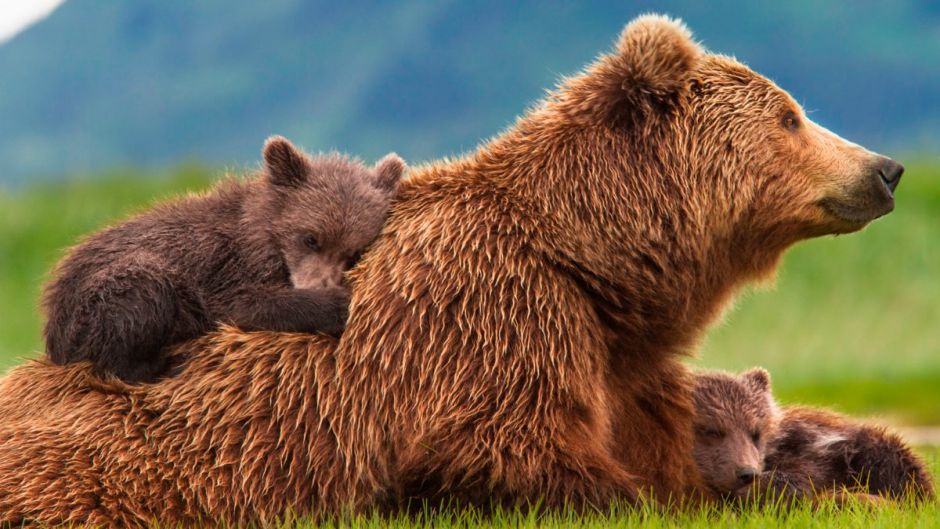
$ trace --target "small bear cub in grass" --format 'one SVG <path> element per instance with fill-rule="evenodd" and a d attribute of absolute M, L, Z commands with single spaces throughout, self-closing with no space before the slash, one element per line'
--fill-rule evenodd
<path fill-rule="evenodd" d="M 858 422 L 824 410 L 796 406 L 779 408 L 772 396 L 769 373 L 756 367 L 739 375 L 712 371 L 698 372 L 695 376 L 694 400 L 696 411 L 694 457 L 706 484 L 717 495 L 727 498 L 769 493 L 772 497 L 807 498 L 847 491 L 857 495 L 896 498 L 911 496 L 921 499 L 933 497 L 933 485 L 924 463 L 898 436 L 880 427 Z"/>
<path fill-rule="evenodd" d="M 43 305 L 47 318 L 44 331 L 47 357 L 57 364 L 89 360 L 99 374 L 110 373 L 129 383 L 152 381 L 168 373 L 166 346 L 200 336 L 221 322 L 252 330 L 340 334 L 346 323 L 349 291 L 342 283 L 343 275 L 379 233 L 406 165 L 396 154 L 389 154 L 372 168 L 335 153 L 311 158 L 282 137 L 271 137 L 263 148 L 264 167 L 258 176 L 245 180 L 228 179 L 206 194 L 166 202 L 127 221 L 90 236 L 73 249 L 58 266 L 44 292 Z"/>

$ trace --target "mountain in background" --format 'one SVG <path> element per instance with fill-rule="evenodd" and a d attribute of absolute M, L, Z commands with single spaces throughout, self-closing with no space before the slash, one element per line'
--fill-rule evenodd
<path fill-rule="evenodd" d="M 342 149 L 372 160 L 393 149 L 412 162 L 460 153 L 501 130 L 565 74 L 573 73 L 609 47 L 624 24 L 639 13 L 655 10 L 683 18 L 708 49 L 733 55 L 790 90 L 819 123 L 869 147 L 890 152 L 935 151 L 940 142 L 940 3 L 925 1 L 826 3 L 809 1 L 714 3 L 689 0 L 665 2 L 472 2 L 370 3 L 322 1 L 144 0 L 69 0 L 53 14 L 0 47 L 0 183 L 83 174 L 118 165 L 161 167 L 189 158 L 230 165 L 256 162 L 265 136 L 282 133 L 310 150 Z"/>

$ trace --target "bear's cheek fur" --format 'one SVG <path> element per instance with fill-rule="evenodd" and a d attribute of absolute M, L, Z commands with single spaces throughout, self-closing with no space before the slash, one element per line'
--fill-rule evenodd
<path fill-rule="evenodd" d="M 876 155 L 839 137 L 807 120 L 801 130 L 791 134 L 777 130 L 764 134 L 766 139 L 757 152 L 738 153 L 745 183 L 740 184 L 739 200 L 747 201 L 741 227 L 749 233 L 761 233 L 785 246 L 802 239 L 837 233 L 856 231 L 893 208 L 893 199 L 882 191 L 883 186 L 872 168 L 877 161 Z"/>
<path fill-rule="evenodd" d="M 693 455 L 701 473 L 703 479 L 707 485 L 719 493 L 725 493 L 733 490 L 733 454 L 731 448 L 721 441 L 696 439 Z"/>
<path fill-rule="evenodd" d="M 816 230 L 825 233 L 844 233 L 856 231 L 871 221 L 891 211 L 894 206 L 893 195 L 885 189 L 875 169 L 879 156 L 842 138 L 807 119 L 796 135 L 791 164 L 791 173 L 795 178 L 794 187 L 805 190 L 804 195 L 797 204 L 801 204 L 807 220 Z"/>

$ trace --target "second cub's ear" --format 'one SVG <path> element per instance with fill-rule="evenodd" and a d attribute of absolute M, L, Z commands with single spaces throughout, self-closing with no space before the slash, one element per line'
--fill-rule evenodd
<path fill-rule="evenodd" d="M 685 83 L 696 62 L 703 52 L 700 46 L 694 41 L 690 32 L 680 20 L 660 15 L 648 14 L 636 18 L 625 27 L 616 45 L 616 59 L 625 76 L 622 86 L 623 90 L 634 95 L 647 94 L 662 97 L 679 90 Z"/>
<path fill-rule="evenodd" d="M 390 153 L 377 162 L 374 168 L 375 176 L 375 182 L 377 187 L 390 192 L 395 190 L 404 173 L 406 166 L 404 160 L 394 153 Z"/>
<path fill-rule="evenodd" d="M 306 181 L 309 170 L 307 156 L 284 137 L 278 136 L 271 136 L 265 143 L 263 150 L 263 158 L 270 182 L 278 186 L 297 187 Z"/>
<path fill-rule="evenodd" d="M 747 371 L 742 375 L 748 384 L 759 391 L 770 392 L 771 380 L 769 372 L 762 368 L 757 367 Z"/>

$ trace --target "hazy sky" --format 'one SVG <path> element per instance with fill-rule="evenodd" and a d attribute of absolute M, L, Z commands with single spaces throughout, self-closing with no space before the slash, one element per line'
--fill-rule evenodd
<path fill-rule="evenodd" d="M 53 11 L 58 6 L 65 0 L 0 0 L 0 43 L 4 42 L 29 25 L 41 19 Z"/>

